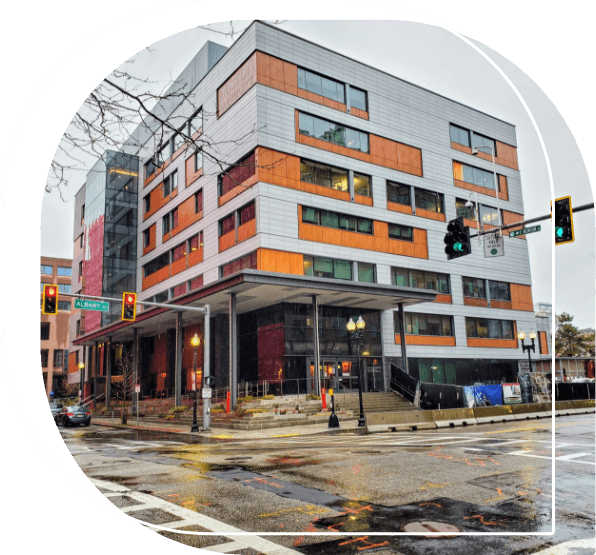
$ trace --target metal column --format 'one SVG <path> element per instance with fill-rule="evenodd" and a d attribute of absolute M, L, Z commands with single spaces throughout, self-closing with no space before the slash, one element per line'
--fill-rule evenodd
<path fill-rule="evenodd" d="M 237 322 L 236 299 L 236 293 L 230 293 L 229 302 L 229 378 L 228 382 L 230 390 L 230 396 L 231 410 L 236 409 L 238 371 L 237 364 Z"/>
<path fill-rule="evenodd" d="M 104 357 L 106 360 L 106 378 L 105 401 L 105 408 L 109 410 L 110 409 L 111 395 L 111 357 L 110 355 L 112 339 L 110 336 L 107 341 L 104 345 Z"/>
<path fill-rule="evenodd" d="M 313 306 L 313 317 L 314 357 L 315 371 L 314 375 L 315 381 L 315 395 L 321 395 L 320 378 L 320 354 L 319 331 L 319 313 L 318 298 L 317 294 L 312 296 Z"/>
<path fill-rule="evenodd" d="M 402 361 L 403 369 L 408 375 L 409 373 L 408 361 L 407 354 L 406 338 L 405 329 L 405 314 L 404 310 L 403 303 L 398 303 L 398 317 L 399 323 L 400 341 L 402 356 Z"/>
<path fill-rule="evenodd" d="M 84 385 L 85 387 L 85 378 L 89 376 L 90 352 L 89 346 L 84 346 L 84 366 L 81 379 L 82 384 L 81 395 L 81 400 L 85 399 L 84 391 L 85 393 Z"/>
<path fill-rule="evenodd" d="M 99 342 L 96 341 L 95 344 L 94 370 L 93 383 L 93 409 L 96 409 L 97 395 L 97 391 L 98 385 L 97 380 L 99 369 L 100 354 L 99 353 Z"/>
<path fill-rule="evenodd" d="M 182 360 L 183 344 L 182 313 L 181 311 L 176 314 L 176 327 L 175 350 L 175 406 L 181 406 L 182 402 L 181 398 L 182 392 Z"/>
<path fill-rule="evenodd" d="M 138 345 L 139 337 L 137 328 L 133 328 L 133 361 L 134 383 L 133 391 L 130 393 L 133 398 L 133 405 L 135 408 L 135 412 L 138 422 L 138 414 L 139 410 L 138 403 L 138 394 L 135 393 L 135 389 L 139 382 L 139 350 Z"/>
<path fill-rule="evenodd" d="M 206 379 L 210 374 L 210 305 L 205 305 L 204 326 L 204 364 L 203 375 Z M 208 432 L 210 424 L 210 399 L 203 399 L 203 430 Z"/>

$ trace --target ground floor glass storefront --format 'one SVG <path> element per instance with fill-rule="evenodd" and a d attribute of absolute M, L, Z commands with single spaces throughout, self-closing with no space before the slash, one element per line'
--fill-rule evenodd
<path fill-rule="evenodd" d="M 463 386 L 475 385 L 475 383 L 494 384 L 517 382 L 518 360 L 480 359 L 455 359 L 421 358 L 408 358 L 409 374 L 422 382 L 441 384 L 455 384 Z"/>

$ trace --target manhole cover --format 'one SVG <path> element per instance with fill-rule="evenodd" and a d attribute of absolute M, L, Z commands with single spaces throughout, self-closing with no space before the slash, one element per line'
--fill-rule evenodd
<path fill-rule="evenodd" d="M 248 460 L 253 458 L 251 457 L 248 456 L 244 457 L 235 457 L 223 459 L 229 461 L 233 461 Z"/>
<path fill-rule="evenodd" d="M 361 451 L 351 452 L 354 454 L 376 454 L 381 453 L 381 451 L 375 450 L 365 450 Z"/>
<path fill-rule="evenodd" d="M 462 529 L 452 524 L 435 521 L 413 521 L 401 526 L 401 529 L 405 532 L 413 533 L 430 532 L 436 533 L 439 532 L 462 532 Z M 424 537 L 436 538 L 456 537 L 453 535 L 446 534 L 444 535 L 437 535 L 433 534 Z"/>

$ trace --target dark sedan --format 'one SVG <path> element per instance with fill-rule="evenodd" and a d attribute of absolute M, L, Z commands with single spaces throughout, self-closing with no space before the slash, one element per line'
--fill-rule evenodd
<path fill-rule="evenodd" d="M 56 415 L 55 420 L 57 425 L 61 425 L 67 427 L 74 425 L 84 424 L 85 426 L 89 426 L 91 421 L 91 414 L 85 406 L 69 406 L 64 408 Z"/>
<path fill-rule="evenodd" d="M 52 417 L 54 417 L 59 414 L 62 408 L 64 407 L 62 403 L 55 402 L 51 402 L 49 406 L 50 406 Z"/>

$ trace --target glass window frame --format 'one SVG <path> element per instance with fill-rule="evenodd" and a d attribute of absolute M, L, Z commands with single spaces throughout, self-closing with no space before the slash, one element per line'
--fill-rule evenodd
<path fill-rule="evenodd" d="M 487 299 L 487 295 L 485 282 L 484 278 L 477 278 L 466 276 L 462 276 L 462 282 L 463 296 L 469 298 Z M 466 284 L 471 284 L 473 293 L 472 295 L 467 294 L 470 287 Z"/>
<path fill-rule="evenodd" d="M 362 174 L 358 172 L 354 172 L 354 194 L 356 195 L 363 196 L 368 198 L 372 198 L 372 177 L 366 174 Z M 356 181 L 357 175 L 359 179 L 367 180 L 369 182 L 366 186 L 366 193 L 358 192 L 356 188 Z"/>
<path fill-rule="evenodd" d="M 457 125 L 450 123 L 450 127 L 449 131 L 450 135 L 450 141 L 461 145 L 466 147 L 471 148 L 471 142 L 470 131 Z M 465 143 L 461 142 L 461 136 L 462 132 L 466 134 L 467 140 Z M 452 133 L 452 129 L 457 130 L 457 140 L 454 140 L 454 134 Z"/>
<path fill-rule="evenodd" d="M 414 187 L 414 200 L 415 208 L 440 214 L 444 214 L 444 205 L 443 194 L 435 191 Z"/>
<path fill-rule="evenodd" d="M 386 182 L 387 198 L 388 202 L 393 202 L 405 206 L 411 206 L 411 186 L 404 184 L 387 180 Z M 398 190 L 395 194 L 396 201 L 391 199 L 392 195 L 391 188 L 395 189 L 399 188 L 403 188 L 407 189 L 407 202 L 402 202 L 398 199 L 406 195 L 400 195 Z"/>
<path fill-rule="evenodd" d="M 42 264 L 41 267 L 41 274 L 46 275 L 52 275 L 53 273 L 53 267 L 50 265 L 46 265 Z M 46 270 L 50 269 L 49 270 L 49 271 Z"/>
<path fill-rule="evenodd" d="M 341 104 L 345 104 L 345 84 L 340 81 L 331 78 L 311 71 L 307 69 L 299 67 L 297 76 L 298 88 L 329 99 L 337 102 Z M 326 90 L 331 92 L 334 88 L 332 95 L 326 94 Z M 331 83 L 335 87 L 329 87 Z"/>
<path fill-rule="evenodd" d="M 358 278 L 358 282 L 369 283 L 377 283 L 376 268 L 376 264 L 372 263 L 368 263 L 358 262 L 357 264 Z M 372 271 L 372 280 L 365 280 L 361 279 L 361 270 Z"/>
<path fill-rule="evenodd" d="M 369 153 L 369 138 L 368 133 L 322 118 L 301 112 L 299 112 L 299 134 L 313 137 L 317 139 L 364 153 Z M 356 143 L 356 135 L 351 134 L 357 133 L 357 138 L 358 148 L 348 145 L 348 135 L 351 137 L 350 142 Z M 303 129 L 310 126 L 312 121 L 312 132 L 303 133 Z"/>
<path fill-rule="evenodd" d="M 368 93 L 364 90 L 356 87 L 350 86 L 350 107 L 358 109 L 368 113 Z M 358 93 L 362 93 L 364 98 L 364 102 L 363 107 L 354 104 L 354 96 L 352 91 L 356 91 Z"/>
<path fill-rule="evenodd" d="M 389 239 L 395 240 L 399 240 L 409 242 L 413 242 L 413 230 L 414 228 L 410 226 L 406 226 L 399 224 L 392 223 L 388 223 L 388 233 Z M 391 231 L 392 227 L 397 230 L 398 229 L 409 229 L 411 233 L 410 238 L 403 238 L 400 232 L 399 237 L 393 236 L 392 235 Z"/>

